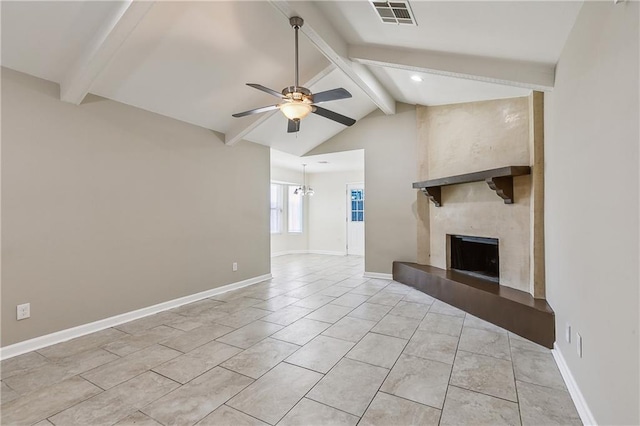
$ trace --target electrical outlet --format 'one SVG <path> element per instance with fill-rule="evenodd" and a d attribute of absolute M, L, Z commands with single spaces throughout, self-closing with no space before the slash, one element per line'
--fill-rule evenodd
<path fill-rule="evenodd" d="M 565 338 L 567 343 L 571 343 L 571 325 L 568 323 L 566 323 Z"/>
<path fill-rule="evenodd" d="M 26 304 L 17 305 L 17 320 L 21 320 L 26 319 L 30 317 L 30 303 L 24 303 Z"/>
<path fill-rule="evenodd" d="M 238 264 L 237 262 L 233 262 L 232 267 L 232 271 L 236 272 L 238 269 Z"/>
<path fill-rule="evenodd" d="M 582 340 L 582 336 L 578 333 L 576 333 L 576 344 L 577 354 L 579 358 L 582 358 L 583 354 Z"/>

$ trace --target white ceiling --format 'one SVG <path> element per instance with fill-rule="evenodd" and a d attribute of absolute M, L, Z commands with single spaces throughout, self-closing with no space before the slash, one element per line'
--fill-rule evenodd
<path fill-rule="evenodd" d="M 0 5 L 1 9 L 1 21 L 2 43 L 1 58 L 2 66 L 17 70 L 47 80 L 59 83 L 64 77 L 69 66 L 82 54 L 88 40 L 92 38 L 97 28 L 118 9 L 119 2 L 81 2 L 77 1 L 57 2 L 38 2 L 2 1 Z"/>
<path fill-rule="evenodd" d="M 527 96 L 532 90 L 516 87 L 496 84 L 473 80 L 449 77 L 440 75 L 416 72 L 394 68 L 370 66 L 370 70 L 398 101 L 411 104 L 432 105 L 442 105 L 485 100 Z M 418 82 L 412 80 L 411 76 L 419 76 L 424 81 Z"/>
<path fill-rule="evenodd" d="M 306 171 L 309 173 L 323 173 L 349 171 L 364 171 L 364 150 L 355 150 L 332 153 L 300 157 L 284 152 L 275 149 L 271 149 L 271 165 L 277 167 L 302 172 L 303 164 L 307 164 Z"/>
<path fill-rule="evenodd" d="M 336 30 L 351 44 L 373 44 L 508 59 L 550 63 L 556 63 L 573 24 L 582 5 L 581 1 L 412 1 L 410 4 L 418 26 L 383 24 L 370 3 L 366 1 L 329 1 L 318 3 L 318 7 L 333 23 Z"/>
<path fill-rule="evenodd" d="M 230 114 L 278 102 L 272 96 L 248 87 L 244 83 L 258 83 L 279 91 L 293 83 L 293 31 L 283 13 L 268 2 L 258 1 L 165 2 L 157 1 L 118 47 L 91 85 L 90 92 L 104 97 L 227 134 L 246 127 L 245 139 L 297 155 L 303 154 L 344 129 L 342 125 L 313 114 L 303 120 L 299 134 L 286 134 L 286 119 L 277 111 L 252 128 L 252 118 L 232 118 Z M 311 4 L 305 20 L 330 33 L 328 43 L 391 46 L 494 58 L 555 64 L 582 2 L 491 2 L 413 1 L 411 5 L 418 24 L 417 28 L 382 24 L 367 0 L 350 1 L 294 2 L 296 8 Z M 124 2 L 78 1 L 1 1 L 2 65 L 59 84 L 70 76 L 71 65 L 81 59 L 98 37 L 99 31 L 117 15 Z M 410 81 L 411 72 L 397 67 L 365 66 L 395 100 L 412 104 L 434 105 L 527 95 L 528 90 L 479 81 L 425 74 L 421 83 Z M 358 120 L 377 108 L 369 96 L 339 68 L 331 69 L 332 63 L 301 33 L 300 42 L 301 83 L 314 81 L 310 88 L 315 92 L 344 86 L 354 98 L 328 103 L 325 107 Z"/>
<path fill-rule="evenodd" d="M 160 2 L 155 4 L 93 86 L 92 92 L 101 96 L 169 116 L 224 133 L 228 131 L 233 113 L 276 103 L 278 99 L 245 85 L 245 83 L 258 83 L 279 91 L 293 83 L 294 46 L 293 41 L 294 32 L 285 19 L 266 2 L 239 2 Z M 309 79 L 330 64 L 304 37 L 300 40 L 302 80 Z"/>

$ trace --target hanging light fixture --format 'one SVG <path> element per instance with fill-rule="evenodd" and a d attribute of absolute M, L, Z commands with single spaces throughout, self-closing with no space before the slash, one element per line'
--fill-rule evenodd
<path fill-rule="evenodd" d="M 303 164 L 303 185 L 298 187 L 294 190 L 294 194 L 297 195 L 305 196 L 306 195 L 311 196 L 314 194 L 314 190 L 309 186 L 306 185 L 306 164 Z"/>

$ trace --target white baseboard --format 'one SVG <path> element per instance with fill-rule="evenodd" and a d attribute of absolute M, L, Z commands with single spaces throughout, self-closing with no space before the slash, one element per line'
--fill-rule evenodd
<path fill-rule="evenodd" d="M 568 390 L 575 405 L 579 415 L 584 425 L 588 426 L 593 425 L 598 425 L 591 411 L 588 406 L 586 401 L 575 380 L 562 354 L 557 345 L 554 342 L 554 349 L 551 351 L 558 367 L 565 382 Z"/>
<path fill-rule="evenodd" d="M 312 254 L 329 255 L 342 256 L 346 256 L 346 252 L 335 251 L 313 250 L 291 250 L 287 251 L 284 251 L 272 253 L 270 257 L 277 257 L 285 255 L 300 254 Z"/>
<path fill-rule="evenodd" d="M 289 251 L 284 251 L 272 253 L 271 256 L 272 257 L 277 257 L 286 255 L 299 254 L 307 254 L 308 252 L 308 250 L 287 250 Z"/>
<path fill-rule="evenodd" d="M 337 256 L 346 256 L 347 254 L 346 252 L 342 251 L 334 251 L 316 250 L 308 250 L 307 252 L 310 254 L 328 255 Z"/>
<path fill-rule="evenodd" d="M 255 284 L 272 278 L 271 273 L 244 280 L 183 297 L 164 302 L 151 306 L 128 312 L 93 322 L 41 336 L 11 345 L 0 348 L 0 361 L 48 346 L 59 343 L 134 320 L 138 319 L 189 303 Z"/>
<path fill-rule="evenodd" d="M 393 278 L 392 274 L 387 273 L 383 273 L 369 272 L 365 271 L 363 275 L 364 278 L 372 278 L 377 279 L 392 280 Z"/>

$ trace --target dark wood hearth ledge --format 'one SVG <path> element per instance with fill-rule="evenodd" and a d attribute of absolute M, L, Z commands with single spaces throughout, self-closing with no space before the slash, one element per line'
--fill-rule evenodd
<path fill-rule="evenodd" d="M 555 341 L 555 323 L 554 312 L 545 300 L 533 298 L 529 293 L 498 285 L 492 282 L 469 276 L 455 271 L 445 270 L 431 266 L 413 263 L 394 261 L 393 266 L 393 279 L 397 281 L 415 288 L 433 297 L 548 348 L 552 348 Z"/>

